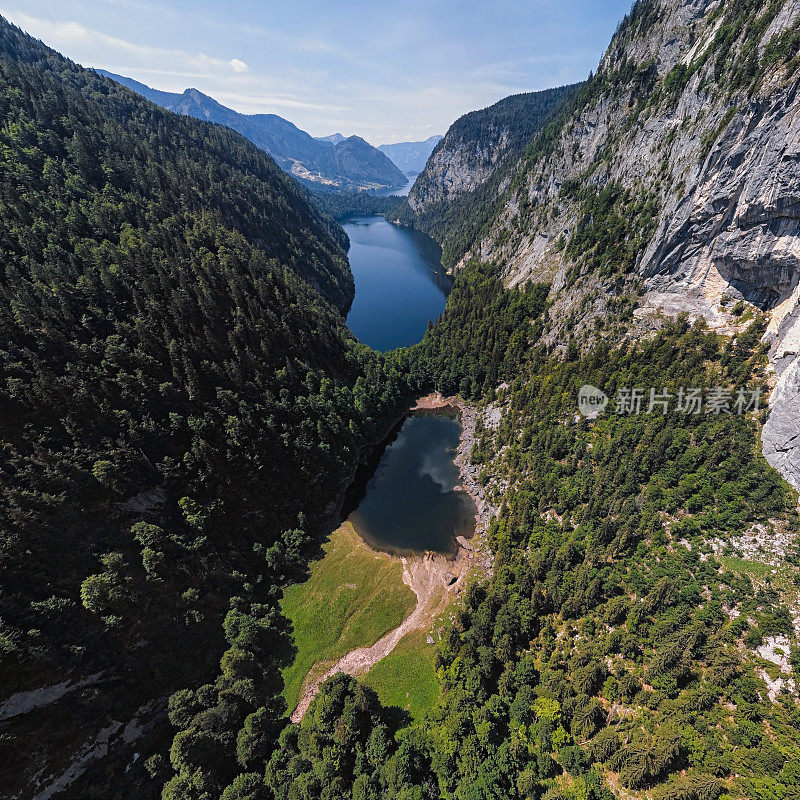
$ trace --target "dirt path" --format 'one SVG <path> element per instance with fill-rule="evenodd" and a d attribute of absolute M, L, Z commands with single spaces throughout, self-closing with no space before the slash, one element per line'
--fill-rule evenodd
<path fill-rule="evenodd" d="M 422 397 L 413 410 L 432 410 L 449 407 L 456 408 L 461 416 L 462 432 L 455 461 L 460 470 L 462 485 L 472 498 L 477 508 L 476 531 L 469 543 L 460 536 L 458 550 L 454 558 L 428 553 L 423 556 L 403 557 L 403 580 L 417 596 L 417 605 L 409 616 L 398 626 L 369 647 L 358 648 L 348 653 L 334 663 L 320 676 L 306 681 L 298 704 L 291 716 L 291 721 L 295 723 L 301 721 L 322 684 L 329 678 L 340 672 L 356 677 L 364 674 L 379 661 L 392 652 L 402 638 L 410 632 L 427 628 L 443 612 L 453 593 L 459 593 L 470 570 L 476 565 L 489 575 L 493 566 L 484 539 L 490 521 L 496 510 L 487 502 L 482 488 L 477 479 L 477 469 L 470 464 L 470 456 L 474 440 L 476 411 L 457 397 L 445 398 L 439 394 Z"/>
<path fill-rule="evenodd" d="M 292 722 L 300 722 L 320 687 L 327 679 L 340 672 L 353 676 L 363 675 L 376 663 L 388 655 L 407 633 L 427 627 L 446 605 L 449 593 L 459 586 L 468 569 L 469 560 L 460 552 L 455 561 L 439 555 L 427 554 L 421 557 L 403 558 L 403 580 L 417 596 L 417 604 L 413 611 L 399 626 L 388 633 L 371 646 L 358 648 L 348 653 L 337 661 L 321 675 L 305 685 L 299 702 L 291 717 Z M 450 587 L 446 586 L 448 573 L 457 578 Z"/>

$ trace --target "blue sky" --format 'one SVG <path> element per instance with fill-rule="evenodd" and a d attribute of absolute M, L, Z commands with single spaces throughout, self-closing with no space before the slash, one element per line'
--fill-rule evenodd
<path fill-rule="evenodd" d="M 423 0 L 322 1 L 228 0 L 224 3 L 195 0 L 0 0 L 0 14 L 76 61 L 127 75 L 162 90 L 179 91 L 192 86 L 245 113 L 269 112 L 283 116 L 314 135 L 357 133 L 375 144 L 420 139 L 444 131 L 458 116 L 514 93 L 542 89 L 583 79 L 596 65 L 631 0 L 483 0 Z"/>

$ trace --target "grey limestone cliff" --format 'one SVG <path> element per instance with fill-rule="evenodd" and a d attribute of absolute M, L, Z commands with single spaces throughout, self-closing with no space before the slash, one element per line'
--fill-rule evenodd
<path fill-rule="evenodd" d="M 614 313 L 614 298 L 626 293 L 636 295 L 635 330 L 657 330 L 659 318 L 684 312 L 730 334 L 740 329 L 736 301 L 752 304 L 770 317 L 767 333 L 774 382 L 770 415 L 763 431 L 763 454 L 796 488 L 800 488 L 800 94 L 800 0 L 727 4 L 712 0 L 642 0 L 622 24 L 596 72 L 562 120 L 558 137 L 520 164 L 514 191 L 498 189 L 500 209 L 489 231 L 467 253 L 500 264 L 509 286 L 529 280 L 552 280 L 551 342 L 563 341 L 569 324 L 571 336 L 589 335 L 596 318 Z M 599 224 L 597 198 L 607 198 L 623 223 L 635 257 L 627 269 L 606 275 L 596 254 L 571 246 Z"/>
<path fill-rule="evenodd" d="M 434 149 L 411 191 L 408 200 L 409 207 L 416 213 L 423 213 L 433 206 L 463 194 L 473 192 L 487 181 L 504 161 L 518 153 L 527 143 L 560 100 L 576 87 L 569 86 L 509 96 L 486 108 L 468 113 L 457 120 Z"/>

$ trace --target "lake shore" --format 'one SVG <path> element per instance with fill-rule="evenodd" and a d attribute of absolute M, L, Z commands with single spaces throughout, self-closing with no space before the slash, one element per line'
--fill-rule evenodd
<path fill-rule="evenodd" d="M 457 395 L 446 397 L 438 391 L 418 399 L 411 412 L 420 412 L 452 409 L 458 413 L 462 427 L 457 452 L 454 461 L 459 470 L 463 490 L 470 496 L 476 508 L 475 531 L 468 541 L 459 536 L 457 542 L 459 550 L 468 553 L 475 566 L 479 567 L 487 576 L 491 576 L 493 569 L 493 558 L 488 545 L 487 536 L 490 523 L 500 510 L 489 502 L 484 488 L 479 481 L 479 469 L 471 463 L 471 454 L 475 441 L 475 432 L 478 413 L 477 409 Z"/>
<path fill-rule="evenodd" d="M 400 560 L 403 567 L 403 581 L 416 595 L 417 603 L 410 615 L 397 627 L 387 633 L 372 645 L 356 648 L 329 665 L 319 674 L 319 664 L 307 674 L 298 704 L 291 715 L 292 722 L 300 722 L 324 681 L 340 672 L 356 677 L 364 675 L 373 666 L 391 653 L 401 640 L 410 632 L 427 630 L 461 591 L 470 575 L 476 571 L 489 577 L 493 569 L 493 561 L 487 542 L 489 524 L 498 511 L 488 502 L 483 488 L 478 481 L 478 470 L 471 464 L 470 456 L 475 439 L 477 410 L 457 396 L 446 397 L 438 393 L 420 398 L 410 411 L 417 412 L 453 410 L 459 415 L 462 427 L 455 460 L 461 478 L 462 490 L 468 493 L 476 507 L 475 530 L 471 538 L 457 537 L 455 554 L 450 556 L 432 552 L 411 556 L 388 556 Z M 429 633 L 428 644 L 432 646 L 433 640 Z"/>

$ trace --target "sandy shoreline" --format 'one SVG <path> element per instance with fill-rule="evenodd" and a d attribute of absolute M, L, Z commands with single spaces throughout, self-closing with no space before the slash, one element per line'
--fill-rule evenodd
<path fill-rule="evenodd" d="M 386 634 L 374 644 L 351 651 L 330 666 L 323 674 L 304 685 L 301 697 L 291 716 L 292 722 L 300 722 L 324 681 L 340 672 L 356 677 L 365 674 L 371 667 L 390 653 L 404 636 L 412 631 L 427 629 L 446 607 L 452 595 L 459 593 L 473 568 L 478 568 L 487 575 L 491 575 L 493 565 L 486 538 L 489 525 L 497 510 L 487 502 L 483 488 L 478 481 L 478 470 L 469 461 L 475 438 L 476 410 L 457 396 L 446 398 L 437 393 L 419 399 L 412 411 L 431 411 L 450 408 L 459 412 L 462 429 L 455 461 L 460 473 L 463 490 L 469 494 L 476 507 L 476 526 L 474 534 L 468 541 L 459 536 L 455 556 L 430 553 L 401 558 L 403 566 L 403 580 L 417 596 L 417 604 L 411 614 L 396 628 Z"/>

